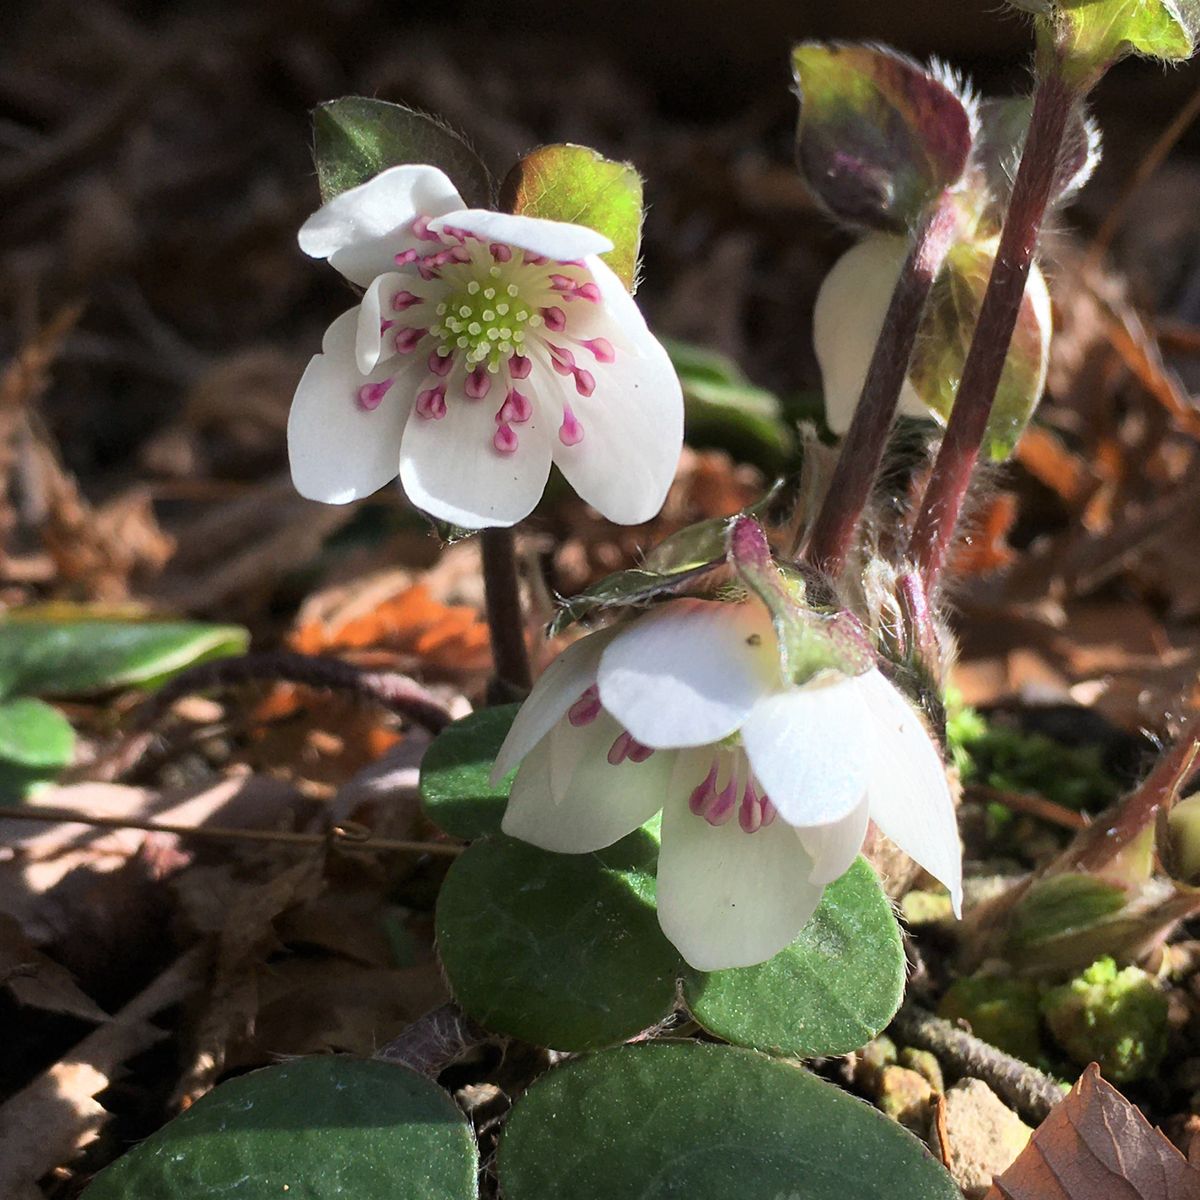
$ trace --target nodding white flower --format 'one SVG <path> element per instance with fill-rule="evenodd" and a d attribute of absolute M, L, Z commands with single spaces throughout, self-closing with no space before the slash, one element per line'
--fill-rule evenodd
<path fill-rule="evenodd" d="M 872 234 L 853 247 L 837 261 L 823 282 L 814 308 L 813 327 L 814 346 L 822 376 L 826 424 L 834 434 L 845 435 L 854 415 L 891 298 L 909 250 L 906 240 L 894 235 Z M 1037 264 L 1032 265 L 1026 290 L 1042 334 L 1041 355 L 1034 384 L 1035 402 L 1044 389 L 1048 369 L 1052 310 L 1048 288 Z M 943 417 L 923 399 L 909 379 L 904 381 L 897 409 L 899 415 L 945 422 Z"/>
<path fill-rule="evenodd" d="M 913 708 L 876 667 L 854 677 L 825 670 L 800 687 L 783 682 L 774 628 L 764 605 L 753 599 L 738 603 L 685 598 L 664 603 L 627 624 L 584 637 L 552 662 L 521 709 L 499 753 L 493 776 L 500 778 L 520 762 L 503 822 L 503 831 L 551 851 L 593 852 L 632 832 L 663 809 L 656 901 L 662 929 L 691 965 L 702 971 L 756 964 L 769 958 L 793 941 L 820 901 L 824 887 L 848 870 L 862 844 L 869 819 L 950 889 L 956 911 L 961 903 L 961 857 L 953 804 L 942 759 Z"/>
<path fill-rule="evenodd" d="M 294 485 L 304 496 L 337 505 L 370 494 L 398 475 L 411 502 L 434 517 L 465 527 L 510 526 L 529 514 L 543 492 L 552 460 L 579 494 L 610 520 L 630 524 L 650 519 L 660 508 L 674 474 L 682 439 L 682 394 L 671 363 L 620 280 L 599 256 L 613 247 L 607 237 L 583 226 L 467 208 L 448 177 L 432 166 L 408 165 L 392 168 L 326 203 L 300 230 L 300 247 L 366 289 L 360 305 L 334 320 L 298 386 L 287 427 Z"/>

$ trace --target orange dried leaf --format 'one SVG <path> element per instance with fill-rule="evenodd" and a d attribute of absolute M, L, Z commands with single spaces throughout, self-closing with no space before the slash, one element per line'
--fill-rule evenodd
<path fill-rule="evenodd" d="M 1012 1167 L 996 1179 L 985 1200 L 1191 1200 L 1200 1195 L 1200 1171 L 1190 1165 L 1161 1132 L 1151 1126 L 1142 1113 L 1101 1077 L 1097 1065 L 1089 1065 L 1065 1100 L 1051 1112 Z"/>

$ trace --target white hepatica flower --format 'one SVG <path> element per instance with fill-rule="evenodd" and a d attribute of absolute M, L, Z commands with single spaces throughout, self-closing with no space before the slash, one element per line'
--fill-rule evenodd
<path fill-rule="evenodd" d="M 814 310 L 813 327 L 814 347 L 822 375 L 826 424 L 834 434 L 845 435 L 853 418 L 893 292 L 908 253 L 907 240 L 894 235 L 872 234 L 843 254 L 823 281 Z M 1035 263 L 1030 272 L 1027 293 L 1044 336 L 1036 395 L 1043 390 L 1049 363 L 1049 334 L 1052 324 L 1051 301 L 1044 277 Z M 942 417 L 922 399 L 913 384 L 906 378 L 897 407 L 898 415 L 943 421 Z"/>
<path fill-rule="evenodd" d="M 912 707 L 875 667 L 855 678 L 826 671 L 801 687 L 782 682 L 774 630 L 764 606 L 754 599 L 736 604 L 687 598 L 665 603 L 620 628 L 593 634 L 570 646 L 543 674 L 516 719 L 495 763 L 496 779 L 521 761 L 503 823 L 504 832 L 549 850 L 570 853 L 594 852 L 630 833 L 663 809 L 656 903 L 662 929 L 691 965 L 704 971 L 765 962 L 792 941 L 816 908 L 825 887 L 848 869 L 861 847 L 869 819 L 950 889 L 957 911 L 961 897 L 961 858 L 954 810 L 941 757 Z"/>
<path fill-rule="evenodd" d="M 613 247 L 608 238 L 583 226 L 467 208 L 448 178 L 433 166 L 397 166 L 331 200 L 305 223 L 298 238 L 304 252 L 327 260 L 351 281 L 366 288 L 361 304 L 333 322 L 298 386 L 287 427 L 294 485 L 307 498 L 341 504 L 376 491 L 397 475 L 412 503 L 438 519 L 473 528 L 512 525 L 528 514 L 541 496 L 553 460 L 580 495 L 613 522 L 636 524 L 657 514 L 672 480 L 682 441 L 682 395 L 675 371 L 623 285 L 598 255 Z"/>

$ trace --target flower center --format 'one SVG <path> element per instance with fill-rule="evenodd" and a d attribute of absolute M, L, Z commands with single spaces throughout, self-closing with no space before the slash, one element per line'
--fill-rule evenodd
<path fill-rule="evenodd" d="M 433 231 L 424 217 L 413 222 L 413 233 L 429 250 L 408 249 L 394 256 L 398 269 L 420 277 L 391 294 L 382 318 L 383 362 L 394 355 L 424 360 L 429 375 L 416 394 L 415 414 L 422 419 L 442 419 L 450 402 L 476 402 L 498 397 L 492 446 L 503 456 L 517 452 L 520 426 L 533 417 L 534 386 L 528 394 L 516 385 L 536 370 L 570 378 L 579 397 L 591 397 L 596 385 L 595 375 L 576 358 L 586 353 L 597 364 L 611 364 L 617 356 L 612 344 L 603 337 L 586 336 L 593 306 L 602 300 L 599 289 L 581 262 L 558 262 L 504 243 L 488 242 L 465 230 L 446 227 Z M 584 426 L 556 386 L 537 391 L 538 403 L 557 408 L 559 442 L 571 447 L 584 439 Z M 382 405 L 395 379 L 391 376 L 358 388 L 358 406 L 370 411 Z"/>
<path fill-rule="evenodd" d="M 714 826 L 725 825 L 736 813 L 741 830 L 752 834 L 774 822 L 777 810 L 755 780 L 748 758 L 741 746 L 723 746 L 716 749 L 708 774 L 693 791 L 689 799 L 689 807 L 692 813 Z"/>

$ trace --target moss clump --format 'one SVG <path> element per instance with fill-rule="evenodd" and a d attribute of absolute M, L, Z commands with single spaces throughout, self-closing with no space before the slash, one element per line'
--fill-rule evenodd
<path fill-rule="evenodd" d="M 949 1020 L 965 1020 L 977 1037 L 1027 1062 L 1036 1063 L 1043 1057 L 1039 1036 L 1039 987 L 1031 980 L 989 975 L 977 975 L 957 980 L 944 995 L 939 1006 L 939 1015 Z"/>
<path fill-rule="evenodd" d="M 1151 1075 L 1164 1057 L 1167 1047 L 1167 998 L 1147 973 L 1133 966 L 1119 971 L 1113 958 L 1103 957 L 1070 982 L 1049 991 L 1042 1000 L 1042 1014 L 1057 1043 L 1079 1065 L 1098 1062 L 1105 1077 L 1120 1084 Z"/>

